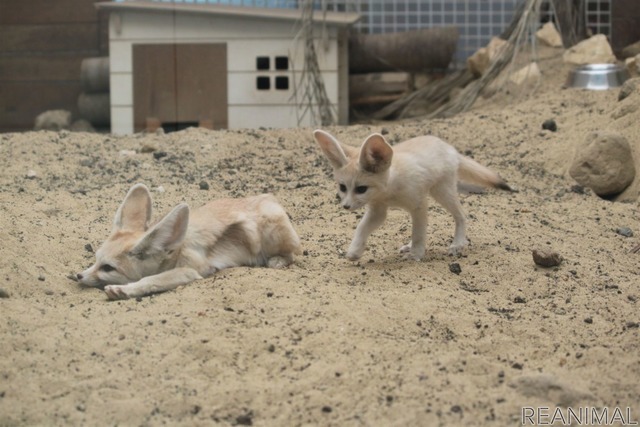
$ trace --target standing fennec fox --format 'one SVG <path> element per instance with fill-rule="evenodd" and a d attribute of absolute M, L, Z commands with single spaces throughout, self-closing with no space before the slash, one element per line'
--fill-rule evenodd
<path fill-rule="evenodd" d="M 220 269 L 238 266 L 266 266 L 274 268 L 282 268 L 293 262 L 293 255 L 300 253 L 300 241 L 290 222 L 286 212 L 272 195 L 267 194 L 239 199 L 221 199 L 213 201 L 191 212 L 186 204 L 180 204 L 155 224 L 150 226 L 152 203 L 149 191 L 145 185 L 137 184 L 131 188 L 116 213 L 111 234 L 96 253 L 96 264 L 77 275 L 78 282 L 90 286 L 105 286 L 104 290 L 110 299 L 121 299 L 170 290 L 198 279 L 210 276 Z"/>
<path fill-rule="evenodd" d="M 367 204 L 368 208 L 356 231 L 347 253 L 347 259 L 356 260 L 362 256 L 369 235 L 383 223 L 390 207 L 402 208 L 410 213 L 412 220 L 412 235 L 410 244 L 402 246 L 400 251 L 407 258 L 420 260 L 424 257 L 427 216 L 426 194 L 430 194 L 434 199 L 453 215 L 455 222 L 455 234 L 448 253 L 457 256 L 468 243 L 465 232 L 465 217 L 458 197 L 457 180 L 474 184 L 508 190 L 512 190 L 496 173 L 457 152 L 454 147 L 434 136 L 417 137 L 398 144 L 392 148 L 380 134 L 371 134 L 359 149 L 341 143 L 328 133 L 317 129 L 313 136 L 334 168 L 334 177 L 337 182 L 342 205 L 345 209 L 356 210 Z"/>

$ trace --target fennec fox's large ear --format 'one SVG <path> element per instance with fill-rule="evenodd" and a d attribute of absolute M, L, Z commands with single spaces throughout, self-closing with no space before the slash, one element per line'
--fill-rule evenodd
<path fill-rule="evenodd" d="M 119 230 L 145 231 L 148 227 L 152 212 L 152 203 L 150 194 L 148 188 L 143 184 L 136 184 L 130 189 L 115 215 L 113 227 L 114 231 Z"/>
<path fill-rule="evenodd" d="M 337 169 L 341 168 L 348 163 L 348 158 L 343 148 L 337 139 L 327 132 L 320 130 L 315 130 L 313 133 L 314 137 L 324 154 L 328 159 L 334 168 Z"/>
<path fill-rule="evenodd" d="M 160 221 L 146 233 L 130 252 L 135 256 L 144 257 L 145 255 L 157 253 L 163 251 L 170 251 L 179 247 L 183 241 L 187 230 L 189 219 L 189 207 L 183 203 L 177 206 Z"/>
<path fill-rule="evenodd" d="M 371 135 L 366 139 L 361 148 L 359 162 L 362 169 L 368 172 L 375 173 L 383 172 L 390 167 L 393 154 L 392 148 L 386 141 L 382 135 L 376 133 Z"/>

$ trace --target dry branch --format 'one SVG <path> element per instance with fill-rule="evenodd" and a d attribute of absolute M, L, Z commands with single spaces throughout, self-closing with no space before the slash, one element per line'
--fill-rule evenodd
<path fill-rule="evenodd" d="M 436 108 L 427 108 L 431 112 L 419 115 L 424 118 L 451 117 L 470 108 L 484 89 L 496 80 L 504 70 L 512 64 L 517 54 L 526 43 L 535 43 L 535 37 L 531 37 L 539 25 L 541 0 L 526 0 L 522 7 L 518 9 L 508 30 L 509 37 L 505 48 L 501 50 L 485 73 L 478 80 L 473 80 L 467 70 L 450 75 L 439 81 L 425 87 L 385 107 L 374 114 L 374 118 L 383 119 L 392 118 L 415 117 L 419 114 L 413 114 L 412 108 L 420 102 L 423 112 L 426 106 L 431 107 L 436 106 Z M 450 92 L 454 89 L 464 87 L 459 95 L 452 97 Z"/>
<path fill-rule="evenodd" d="M 330 99 L 327 94 L 319 64 L 314 41 L 313 4 L 313 0 L 304 0 L 302 7 L 302 11 L 301 28 L 295 38 L 302 37 L 304 42 L 304 68 L 302 72 L 299 84 L 297 82 L 294 88 L 294 96 L 302 108 L 302 114 L 299 115 L 298 119 L 299 125 L 306 114 L 311 114 L 314 120 L 319 118 L 319 122 L 322 126 L 326 126 L 334 124 L 336 115 L 333 113 Z"/>

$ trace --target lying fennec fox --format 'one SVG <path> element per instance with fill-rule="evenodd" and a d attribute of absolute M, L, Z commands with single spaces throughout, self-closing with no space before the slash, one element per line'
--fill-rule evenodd
<path fill-rule="evenodd" d="M 138 183 L 131 188 L 116 213 L 111 235 L 96 253 L 96 263 L 85 271 L 77 274 L 78 281 L 84 285 L 97 286 L 108 285 L 103 288 L 110 299 L 122 299 L 170 290 L 211 275 L 221 269 L 238 266 L 266 266 L 274 268 L 284 267 L 293 262 L 293 255 L 300 253 L 300 241 L 285 211 L 272 195 L 267 194 L 239 199 L 221 199 L 213 201 L 191 212 L 186 204 L 181 203 L 154 225 L 149 224 L 152 212 L 152 201 L 147 187 Z"/>
<path fill-rule="evenodd" d="M 337 182 L 342 205 L 345 209 L 356 210 L 368 204 L 367 211 L 359 224 L 346 256 L 350 260 L 357 260 L 362 256 L 369 235 L 383 223 L 390 207 L 402 208 L 410 213 L 412 220 L 412 235 L 410 244 L 402 246 L 400 252 L 407 258 L 420 260 L 424 257 L 427 216 L 427 193 L 453 215 L 455 222 L 455 234 L 448 253 L 457 256 L 468 243 L 465 232 L 465 217 L 459 201 L 457 187 L 458 178 L 464 182 L 507 190 L 512 190 L 496 173 L 470 159 L 459 154 L 452 146 L 433 136 L 417 137 L 398 144 L 392 148 L 380 134 L 371 134 L 359 149 L 341 143 L 328 133 L 317 129 L 313 136 L 334 168 L 334 177 Z"/>

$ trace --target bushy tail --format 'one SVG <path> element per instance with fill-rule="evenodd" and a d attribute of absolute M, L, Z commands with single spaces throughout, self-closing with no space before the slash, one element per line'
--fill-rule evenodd
<path fill-rule="evenodd" d="M 459 155 L 459 159 L 458 176 L 461 181 L 473 184 L 500 189 L 508 191 L 514 191 L 497 173 L 481 165 L 472 159 L 461 155 Z"/>

